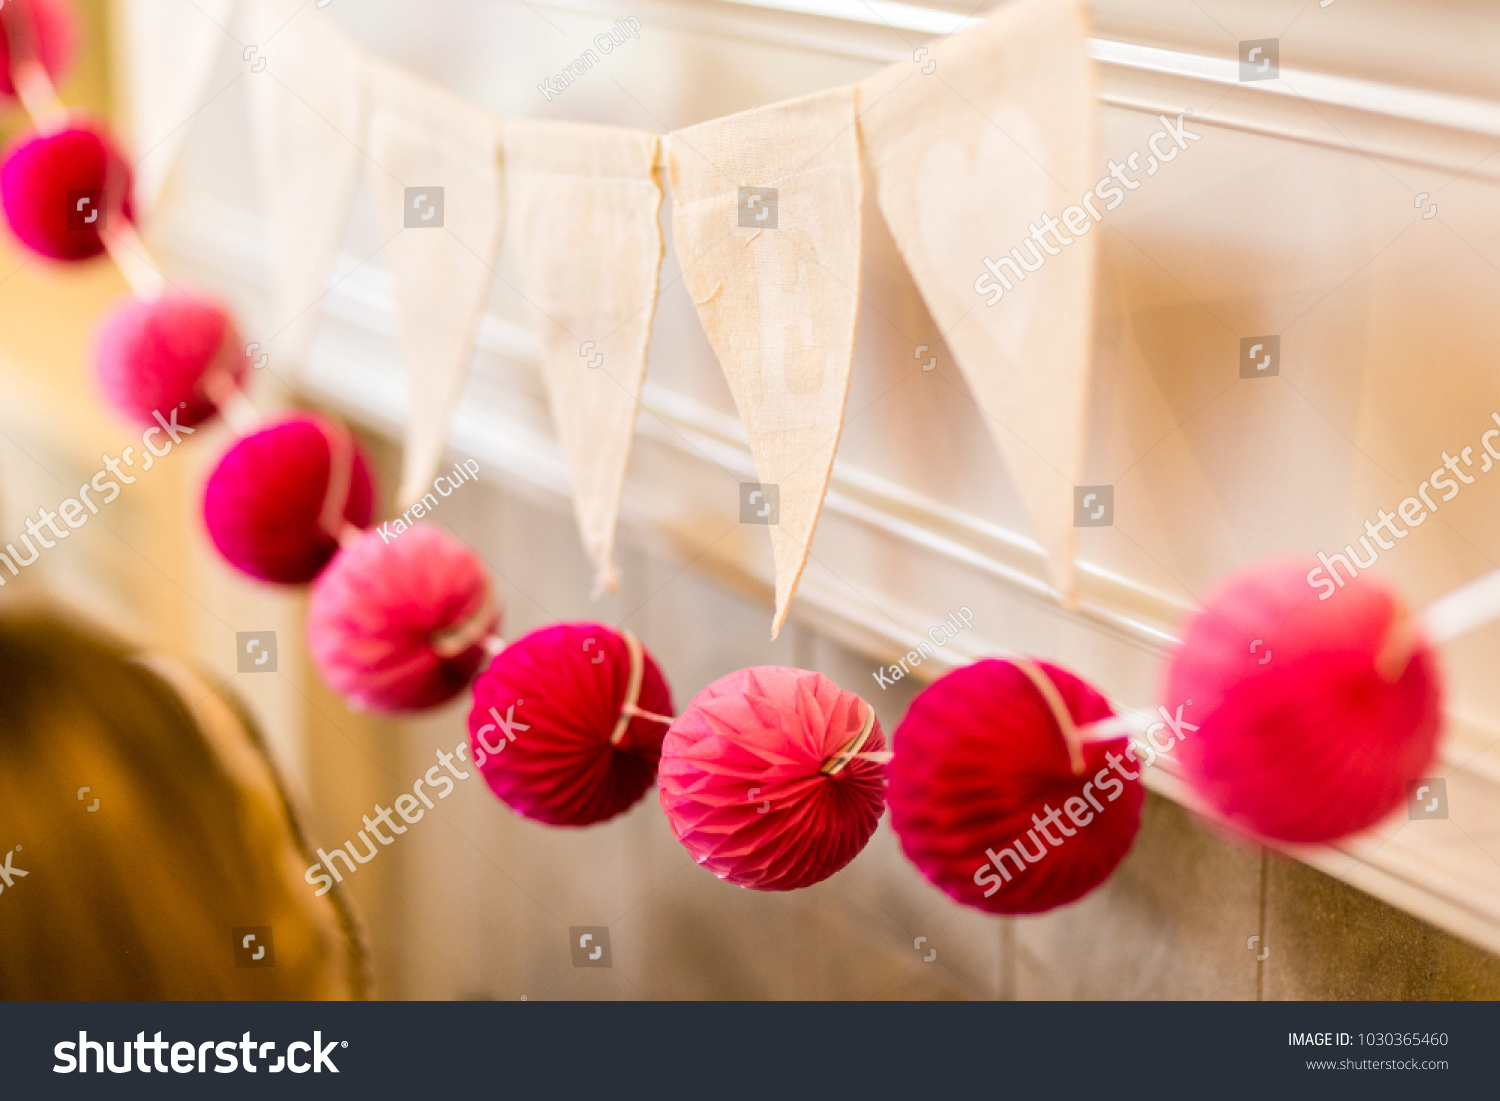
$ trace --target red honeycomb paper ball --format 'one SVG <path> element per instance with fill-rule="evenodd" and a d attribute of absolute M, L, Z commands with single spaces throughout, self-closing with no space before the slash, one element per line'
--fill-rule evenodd
<path fill-rule="evenodd" d="M 346 430 L 313 415 L 299 413 L 241 439 L 224 455 L 206 483 L 204 502 L 204 520 L 215 547 L 232 566 L 257 579 L 284 584 L 303 584 L 315 578 L 338 549 L 338 541 L 325 524 L 325 510 L 360 529 L 368 523 L 372 506 L 372 489 L 368 466 L 356 442 Z"/>
<path fill-rule="evenodd" d="M 13 10 L 0 16 L 6 33 L 0 33 L 0 96 L 15 96 L 16 90 L 10 69 L 9 31 L 16 17 L 28 20 L 34 53 L 54 85 L 61 81 L 71 69 L 76 56 L 78 36 L 78 20 L 72 5 L 64 0 L 10 0 L 4 6 Z"/>
<path fill-rule="evenodd" d="M 1105 881 L 1128 852 L 1138 831 L 1143 792 L 1138 769 L 1125 754 L 1126 738 L 1082 744 L 1083 769 L 1076 774 L 1059 720 L 1036 683 L 1013 662 L 989 658 L 943 676 L 916 696 L 898 729 L 890 779 L 892 823 L 905 853 L 928 880 L 958 902 L 995 914 L 1037 914 L 1076 900 Z M 1051 682 L 1073 723 L 1080 727 L 1113 714 L 1107 700 L 1078 677 L 1046 662 L 1031 665 Z"/>
<path fill-rule="evenodd" d="M 475 681 L 468 729 L 475 760 L 494 794 L 521 815 L 552 825 L 583 826 L 607 820 L 633 806 L 654 783 L 667 723 L 625 712 L 633 684 L 636 708 L 669 718 L 673 712 L 670 691 L 654 659 L 638 644 L 605 624 L 582 622 L 545 626 L 506 646 Z"/>
<path fill-rule="evenodd" d="M 22 244 L 45 258 L 72 261 L 94 257 L 105 249 L 99 232 L 100 224 L 119 217 L 131 218 L 131 174 L 128 164 L 101 128 L 85 121 L 75 121 L 62 130 L 46 135 L 31 133 L 19 137 L 7 151 L 0 169 L 0 195 L 11 230 Z M 85 220 L 91 214 L 98 214 L 93 223 Z"/>
<path fill-rule="evenodd" d="M 702 689 L 668 731 L 663 745 L 659 779 L 662 805 L 673 833 L 698 862 L 720 878 L 757 890 L 792 890 L 817 883 L 843 868 L 866 846 L 885 807 L 885 764 L 865 757 L 841 758 L 842 751 L 880 755 L 885 739 L 868 703 L 819 674 L 794 668 L 759 666 L 734 672 Z"/>
<path fill-rule="evenodd" d="M 1177 752 L 1193 787 L 1230 823 L 1261 838 L 1300 843 L 1329 842 L 1373 825 L 1404 802 L 1407 780 L 1424 777 L 1434 755 L 1442 717 L 1442 692 L 1436 655 L 1416 628 L 1394 589 L 1377 574 L 1365 573 L 1332 592 L 1308 583 L 1318 562 L 1282 560 L 1256 565 L 1226 581 L 1191 620 L 1168 666 L 1164 689 L 1168 710 L 1190 701 L 1183 714 L 1200 728 Z"/>
<path fill-rule="evenodd" d="M 198 384 L 212 368 L 239 386 L 248 370 L 248 361 L 241 353 L 241 341 L 225 308 L 216 301 L 173 291 L 146 302 L 128 295 L 114 305 L 99 325 L 95 338 L 96 379 L 109 404 L 141 425 L 154 423 L 153 411 L 167 415 L 176 406 L 180 423 L 193 427 L 212 416 L 217 409 Z"/>
<path fill-rule="evenodd" d="M 327 683 L 357 709 L 385 712 L 408 712 L 437 706 L 455 697 L 469 684 L 485 658 L 485 642 L 498 628 L 501 607 L 491 590 L 485 565 L 469 547 L 436 527 L 417 523 L 388 542 L 379 530 L 369 531 L 339 553 L 311 590 L 306 626 L 311 658 Z"/>

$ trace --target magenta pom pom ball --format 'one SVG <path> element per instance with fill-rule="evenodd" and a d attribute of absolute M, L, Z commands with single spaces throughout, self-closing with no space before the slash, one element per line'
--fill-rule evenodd
<path fill-rule="evenodd" d="M 715 681 L 696 695 L 665 736 L 658 779 L 662 804 L 671 830 L 699 864 L 731 883 L 759 890 L 791 890 L 813 885 L 843 868 L 864 848 L 877 826 L 885 801 L 884 737 L 868 703 L 819 674 L 794 668 L 763 666 L 741 670 Z"/>
<path fill-rule="evenodd" d="M 214 545 L 231 565 L 257 579 L 285 584 L 303 584 L 315 578 L 338 549 L 337 522 L 344 521 L 360 529 L 368 523 L 372 507 L 372 486 L 366 461 L 351 435 L 344 429 L 313 415 L 296 415 L 242 438 L 225 454 L 207 481 L 204 502 L 204 521 Z"/>
<path fill-rule="evenodd" d="M 114 306 L 100 324 L 95 337 L 96 377 L 108 403 L 140 425 L 154 424 L 156 411 L 168 418 L 175 407 L 179 423 L 195 427 L 217 411 L 200 384 L 209 371 L 221 372 L 238 386 L 248 369 L 248 360 L 240 353 L 240 339 L 226 310 L 216 302 L 171 291 L 154 300 L 144 301 L 128 296 Z"/>
<path fill-rule="evenodd" d="M 583 826 L 605 821 L 633 806 L 654 783 L 667 723 L 627 712 L 627 706 L 671 719 L 671 694 L 658 666 L 638 641 L 604 624 L 585 622 L 545 626 L 506 646 L 473 683 L 473 706 L 468 721 L 473 757 L 494 794 L 519 814 L 550 825 Z"/>
<path fill-rule="evenodd" d="M 327 683 L 357 709 L 384 712 L 408 712 L 439 706 L 463 691 L 484 661 L 486 640 L 499 628 L 500 612 L 483 563 L 471 549 L 438 528 L 418 523 L 389 541 L 378 531 L 368 532 L 341 551 L 312 588 L 306 623 L 310 656 Z"/>
<path fill-rule="evenodd" d="M 1199 727 L 1177 750 L 1188 777 L 1200 795 L 1231 824 L 1259 838 L 1298 843 L 1328 842 L 1370 826 L 1403 804 L 1407 781 L 1427 774 L 1441 726 L 1442 696 L 1437 660 L 1388 582 L 1368 572 L 1337 588 L 1317 587 L 1308 579 L 1320 569 L 1315 561 L 1277 561 L 1253 567 L 1225 582 L 1190 622 L 1168 668 L 1164 688 L 1167 709 L 1184 706 L 1184 716 Z"/>
<path fill-rule="evenodd" d="M 105 249 L 99 230 L 112 219 L 131 217 L 131 174 L 127 163 L 100 127 L 77 120 L 60 131 L 44 135 L 33 133 L 22 136 L 8 149 L 0 169 L 0 197 L 12 232 L 22 244 L 45 258 L 68 261 L 88 259 Z"/>
<path fill-rule="evenodd" d="M 71 68 L 75 57 L 78 37 L 78 21 L 72 5 L 65 0 L 10 0 L 4 6 L 12 10 L 0 16 L 7 34 L 0 34 L 0 96 L 15 96 L 16 86 L 11 69 L 11 54 L 8 41 L 9 33 L 17 20 L 26 20 L 31 37 L 34 55 L 54 84 L 63 79 Z"/>
<path fill-rule="evenodd" d="M 988 659 L 944 675 L 916 697 L 896 733 L 889 794 L 893 827 L 906 854 L 929 881 L 960 903 L 996 914 L 1040 913 L 1078 899 L 1105 881 L 1130 849 L 1138 830 L 1143 789 L 1125 738 L 1081 742 L 1082 768 L 1076 771 L 1058 717 L 1035 682 L 1013 662 Z M 1071 673 L 1041 661 L 1030 666 L 1050 681 L 1076 728 L 1112 715 L 1106 698 Z"/>

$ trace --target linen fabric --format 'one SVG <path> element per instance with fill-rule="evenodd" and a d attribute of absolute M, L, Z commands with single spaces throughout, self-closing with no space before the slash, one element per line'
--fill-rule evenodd
<path fill-rule="evenodd" d="M 941 41 L 919 60 L 889 66 L 859 86 L 860 132 L 880 208 L 903 258 L 966 381 L 1049 559 L 1052 582 L 1069 605 L 1075 596 L 1073 488 L 1083 480 L 1097 240 L 1093 218 L 1066 243 L 1027 244 L 1032 222 L 1081 204 L 1098 179 L 1098 114 L 1093 67 L 1086 50 L 1086 15 L 1077 0 L 1017 0 L 980 25 Z M 989 273 L 988 258 L 1011 285 L 998 300 L 975 287 Z"/>
<path fill-rule="evenodd" d="M 442 460 L 449 417 L 464 386 L 480 318 L 489 298 L 504 225 L 500 151 L 502 124 L 498 117 L 458 96 L 382 60 L 370 58 L 370 165 L 365 169 L 379 207 L 382 232 L 387 241 L 380 259 L 393 276 L 398 328 L 398 349 L 409 383 L 404 460 L 398 499 L 401 508 L 422 496 Z M 407 207 L 419 212 L 408 229 Z"/>
<path fill-rule="evenodd" d="M 668 166 L 674 198 L 674 242 L 685 282 L 733 393 L 761 482 L 777 487 L 780 515 L 768 526 L 773 550 L 776 604 L 771 637 L 779 633 L 806 562 L 841 432 L 852 361 L 860 283 L 862 180 L 853 88 L 838 88 L 693 126 L 668 136 Z"/>
<path fill-rule="evenodd" d="M 568 465 L 575 516 L 584 545 L 596 572 L 596 591 L 614 591 L 617 585 L 613 541 L 645 368 L 663 249 L 659 215 L 662 197 L 658 166 L 660 137 L 646 132 L 578 123 L 518 121 L 506 125 L 504 146 L 509 238 L 519 257 L 523 294 L 536 312 L 542 344 L 541 368 L 553 419 Z"/>

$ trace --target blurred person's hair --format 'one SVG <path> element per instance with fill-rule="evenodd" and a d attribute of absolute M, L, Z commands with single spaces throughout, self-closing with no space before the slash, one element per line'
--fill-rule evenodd
<path fill-rule="evenodd" d="M 50 611 L 26 608 L 0 612 L 0 860 L 28 873 L 0 892 L 0 997 L 8 999 L 280 999 L 359 998 L 365 995 L 364 959 L 355 929 L 338 890 L 318 899 L 301 878 L 311 858 L 258 732 L 239 706 L 169 659 L 142 656 Z M 235 927 L 270 926 L 274 966 L 237 966 Z"/>

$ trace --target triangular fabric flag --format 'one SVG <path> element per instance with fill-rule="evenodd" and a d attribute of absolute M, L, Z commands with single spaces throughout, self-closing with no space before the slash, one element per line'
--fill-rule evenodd
<path fill-rule="evenodd" d="M 209 88 L 215 65 L 225 50 L 234 0 L 132 0 L 111 6 L 111 15 L 119 24 L 115 57 L 125 74 L 128 104 L 126 115 L 135 160 L 133 198 L 137 218 L 147 219 L 158 203 L 183 144 L 201 110 L 214 97 Z M 221 79 L 220 91 L 239 74 Z"/>
<path fill-rule="evenodd" d="M 780 631 L 807 559 L 841 431 L 850 377 L 860 284 L 862 179 L 853 88 L 839 88 L 697 125 L 669 135 L 668 160 L 674 199 L 674 241 L 686 284 L 726 376 L 744 424 L 762 487 L 754 491 L 752 512 L 767 522 L 774 551 L 776 601 L 772 638 Z"/>
<path fill-rule="evenodd" d="M 369 168 L 386 243 L 379 258 L 393 277 L 400 354 L 410 387 L 399 504 L 404 507 L 422 496 L 442 460 L 450 414 L 463 388 L 472 355 L 477 327 L 489 299 L 503 228 L 503 200 L 500 161 L 501 119 L 458 96 L 379 59 L 368 61 L 371 95 Z"/>
<path fill-rule="evenodd" d="M 504 156 L 510 241 L 519 258 L 523 295 L 536 310 L 541 331 L 543 380 L 569 471 L 575 515 L 586 550 L 596 569 L 596 591 L 613 592 L 618 582 L 611 552 L 641 389 L 663 251 L 659 213 L 662 197 L 658 168 L 659 136 L 641 131 L 568 122 L 509 121 L 504 132 Z"/>
<path fill-rule="evenodd" d="M 1098 193 L 1098 114 L 1093 67 L 1086 53 L 1086 16 L 1078 0 L 1014 0 L 982 24 L 944 40 L 916 59 L 884 69 L 859 86 L 861 135 L 882 215 L 1000 450 L 1052 567 L 1053 582 L 1068 605 L 1074 602 L 1074 488 L 1083 477 L 1097 233 L 1089 232 L 1105 215 L 1108 188 Z"/>
<path fill-rule="evenodd" d="M 268 335 L 278 357 L 301 363 L 321 315 L 320 302 L 346 230 L 364 162 L 368 97 L 363 50 L 328 14 L 312 9 L 279 20 L 281 0 L 254 0 L 249 6 L 257 25 L 270 27 L 263 53 L 267 63 L 263 70 L 246 76 L 265 216 L 269 220 L 274 259 L 274 310 Z"/>

